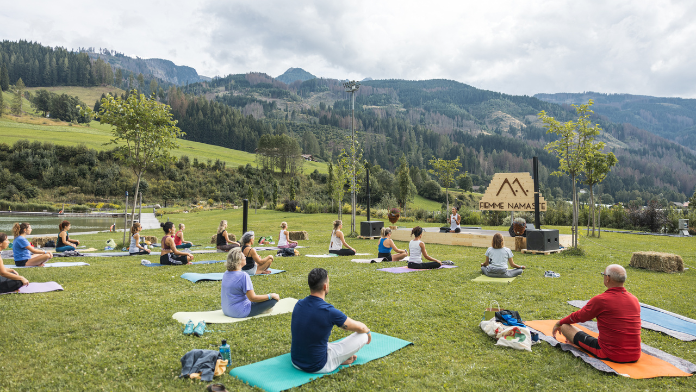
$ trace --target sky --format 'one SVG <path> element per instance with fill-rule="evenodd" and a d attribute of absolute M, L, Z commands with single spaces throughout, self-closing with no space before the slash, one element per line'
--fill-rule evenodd
<path fill-rule="evenodd" d="M 441 78 L 454 80 L 484 89 L 520 95 L 544 93 L 596 91 L 674 97 L 696 98 L 696 1 L 603 1 L 523 0 L 513 1 L 491 0 L 483 2 L 386 0 L 378 1 L 270 1 L 122 0 L 118 2 L 48 1 L 24 0 L 3 4 L 0 14 L 0 40 L 26 39 L 50 46 L 107 48 L 135 57 L 168 59 L 179 65 L 191 66 L 204 76 L 224 76 L 231 73 L 264 72 L 275 77 L 291 67 L 299 67 L 319 77 L 360 80 L 364 78 L 419 80 Z"/>

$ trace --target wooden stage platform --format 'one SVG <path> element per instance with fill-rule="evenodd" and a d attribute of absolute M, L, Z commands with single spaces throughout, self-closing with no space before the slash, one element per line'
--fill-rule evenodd
<path fill-rule="evenodd" d="M 505 240 L 505 246 L 513 250 L 515 247 L 514 238 L 510 236 L 507 231 L 501 231 L 463 228 L 460 233 L 439 233 L 439 227 L 428 227 L 423 234 L 422 239 L 425 243 L 429 243 L 487 248 L 491 246 L 493 236 L 497 233 L 502 234 Z M 391 239 L 401 241 L 409 241 L 412 239 L 411 234 L 411 228 L 400 228 L 392 232 Z M 572 236 L 560 234 L 559 244 L 564 247 L 570 247 L 572 242 Z"/>

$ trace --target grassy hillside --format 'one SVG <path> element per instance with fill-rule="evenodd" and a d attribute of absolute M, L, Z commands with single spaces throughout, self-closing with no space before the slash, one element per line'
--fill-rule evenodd
<path fill-rule="evenodd" d="M 27 91 L 32 92 L 39 90 L 46 90 L 58 94 L 66 94 L 70 96 L 77 96 L 79 99 L 90 107 L 93 107 L 97 99 L 99 99 L 103 93 L 104 94 L 111 92 L 119 95 L 125 93 L 125 91 L 119 88 L 112 86 L 82 87 L 72 86 L 56 86 L 52 87 L 39 87 L 27 88 Z"/>
<path fill-rule="evenodd" d="M 109 142 L 111 138 L 109 127 L 94 121 L 89 126 L 75 125 L 34 116 L 24 116 L 19 118 L 5 115 L 0 120 L 0 140 L 5 143 L 11 144 L 19 140 L 27 139 L 32 141 L 37 140 L 62 145 L 72 145 L 83 144 L 90 148 L 101 150 L 110 149 L 114 146 L 104 144 Z M 220 159 L 232 167 L 249 164 L 255 165 L 255 154 L 189 141 L 179 140 L 179 149 L 172 153 L 178 157 L 184 155 L 203 161 Z M 304 168 L 305 173 L 310 173 L 316 169 L 323 174 L 328 172 L 326 164 L 314 162 L 306 162 Z"/>
<path fill-rule="evenodd" d="M 251 277 L 256 294 L 277 293 L 282 297 L 304 298 L 308 293 L 307 274 L 315 266 L 328 269 L 332 285 L 327 301 L 376 332 L 407 340 L 413 345 L 365 365 L 349 367 L 295 389 L 299 391 L 463 390 L 470 391 L 517 390 L 526 391 L 577 390 L 600 391 L 694 391 L 696 377 L 635 380 L 601 373 L 570 354 L 543 342 L 526 352 L 497 346 L 479 327 L 484 308 L 494 299 L 504 308 L 519 311 L 524 320 L 559 319 L 576 310 L 565 301 L 588 298 L 605 291 L 600 273 L 609 263 L 618 263 L 628 268 L 627 289 L 642 302 L 693 318 L 696 314 L 691 298 L 696 280 L 695 269 L 668 275 L 627 267 L 631 252 L 642 250 L 666 251 L 680 254 L 689 267 L 696 263 L 691 239 L 603 233 L 601 239 L 579 239 L 587 253 L 582 258 L 565 254 L 544 256 L 515 254 L 515 262 L 528 268 L 510 285 L 472 282 L 479 274 L 484 248 L 427 244 L 427 252 L 436 258 L 453 260 L 459 268 L 394 275 L 376 269 L 405 265 L 404 261 L 385 265 L 350 263 L 351 257 L 316 259 L 305 255 L 326 253 L 334 215 L 285 213 L 260 210 L 249 215 L 249 227 L 259 235 L 277 235 L 279 222 L 288 221 L 291 230 L 305 230 L 310 234 L 300 257 L 276 258 L 271 267 L 287 271 L 278 275 Z M 227 339 L 231 347 L 232 369 L 290 352 L 291 345 L 291 313 L 230 324 L 210 324 L 202 338 L 182 335 L 182 325 L 171 318 L 175 312 L 220 310 L 220 281 L 192 283 L 179 276 L 186 272 L 205 273 L 224 272 L 224 264 L 212 264 L 147 268 L 139 265 L 142 258 L 157 262 L 158 255 L 140 257 L 78 258 L 89 267 L 17 269 L 31 282 L 55 281 L 64 287 L 64 291 L 26 295 L 2 295 L 1 301 L 4 370 L 0 383 L 1 391 L 98 391 L 203 391 L 207 382 L 178 379 L 181 369 L 179 358 L 192 349 L 217 349 L 222 339 Z M 241 234 L 242 209 L 166 215 L 173 222 L 186 224 L 186 239 L 207 247 L 220 219 L 228 219 L 230 233 Z M 696 363 L 694 344 L 643 328 L 641 335 L 643 343 Z M 121 232 L 75 236 L 86 246 L 102 247 L 107 238 L 122 240 Z M 232 391 L 258 391 L 226 374 L 214 379 Z M 359 252 L 377 254 L 377 241 L 346 239 Z M 195 260 L 222 260 L 225 254 L 196 255 Z M 548 268 L 560 273 L 559 280 L 542 277 Z M 341 339 L 349 333 L 335 327 L 331 340 Z M 147 230 L 143 234 L 161 236 L 162 230 Z M 569 234 L 569 227 L 560 227 L 561 233 Z M 404 248 L 408 244 L 397 240 L 397 247 Z"/>

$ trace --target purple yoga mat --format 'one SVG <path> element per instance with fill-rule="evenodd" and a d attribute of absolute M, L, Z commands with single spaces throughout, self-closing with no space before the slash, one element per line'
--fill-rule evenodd
<path fill-rule="evenodd" d="M 30 282 L 27 286 L 23 286 L 19 289 L 19 293 L 29 294 L 32 293 L 38 293 L 56 291 L 64 291 L 63 287 L 59 284 L 55 282 L 51 281 L 52 282 L 35 283 L 37 282 Z M 4 294 L 12 294 L 10 293 L 1 293 Z"/>
<path fill-rule="evenodd" d="M 376 269 L 379 271 L 383 271 L 393 273 L 404 273 L 421 271 L 425 271 L 434 270 L 432 269 L 410 269 L 405 266 L 401 267 L 392 267 L 388 268 Z M 451 268 L 455 268 L 458 266 L 448 265 L 443 265 L 440 267 L 436 269 Z"/>

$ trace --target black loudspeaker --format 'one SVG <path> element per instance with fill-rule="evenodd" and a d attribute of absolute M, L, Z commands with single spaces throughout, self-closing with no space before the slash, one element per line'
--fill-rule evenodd
<path fill-rule="evenodd" d="M 542 251 L 559 250 L 559 230 L 541 229 L 543 230 L 528 230 L 526 235 L 527 241 L 527 249 L 529 250 Z"/>
<path fill-rule="evenodd" d="M 360 235 L 364 237 L 368 237 L 379 236 L 381 235 L 381 230 L 384 226 L 384 221 L 362 221 L 360 228 Z"/>

